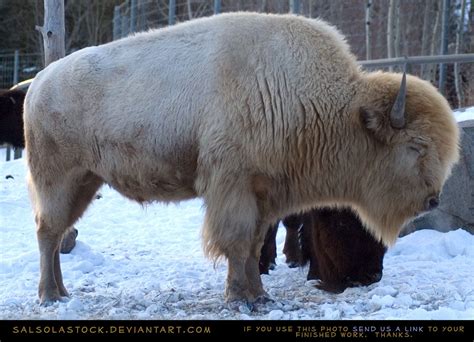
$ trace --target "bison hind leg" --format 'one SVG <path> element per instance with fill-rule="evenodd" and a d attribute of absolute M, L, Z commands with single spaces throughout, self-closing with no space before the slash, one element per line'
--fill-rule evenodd
<path fill-rule="evenodd" d="M 62 299 L 60 298 L 69 295 L 64 285 L 60 265 L 60 247 L 63 236 L 66 231 L 83 213 L 92 199 L 95 193 L 102 184 L 102 179 L 88 171 L 70 171 L 64 175 L 52 175 L 46 172 L 42 173 L 37 173 L 33 166 L 34 173 L 31 171 L 29 185 L 35 208 L 35 218 L 37 226 L 37 236 L 40 254 L 40 272 L 39 295 L 41 304 L 47 304 Z"/>
<path fill-rule="evenodd" d="M 273 270 L 276 266 L 277 249 L 276 244 L 276 237 L 278 229 L 278 222 L 276 224 L 269 226 L 268 230 L 265 236 L 264 243 L 261 249 L 259 264 L 259 268 L 260 274 L 268 274 L 269 270 Z"/>

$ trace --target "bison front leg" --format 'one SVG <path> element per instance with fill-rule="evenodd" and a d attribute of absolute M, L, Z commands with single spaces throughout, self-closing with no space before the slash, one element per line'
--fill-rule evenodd
<path fill-rule="evenodd" d="M 224 255 L 228 261 L 228 272 L 225 296 L 228 302 L 237 301 L 254 302 L 262 292 L 258 267 L 258 258 L 252 257 L 252 261 L 248 263 L 250 257 L 259 218 L 256 200 L 247 181 L 238 175 L 223 175 L 216 174 L 204 197 L 207 208 L 203 232 L 205 251 L 212 259 L 217 259 Z M 257 284 L 257 292 L 251 287 Z M 252 274 L 252 278 L 248 279 L 248 273 Z"/>
<path fill-rule="evenodd" d="M 263 302 L 269 301 L 269 296 L 265 290 L 264 291 L 263 285 L 261 280 L 259 263 L 261 251 L 265 240 L 265 234 L 259 234 L 257 233 L 254 238 L 250 254 L 246 261 L 245 269 L 247 278 L 249 282 L 249 287 L 252 294 L 256 301 Z M 257 232 L 265 232 L 267 229 L 261 229 Z"/>
<path fill-rule="evenodd" d="M 250 290 L 251 286 L 246 274 L 246 262 L 248 258 L 236 255 L 230 255 L 230 253 L 227 257 L 228 261 L 228 271 L 225 292 L 225 298 L 227 302 L 244 301 L 250 303 L 254 302 L 256 298 L 254 296 Z"/>

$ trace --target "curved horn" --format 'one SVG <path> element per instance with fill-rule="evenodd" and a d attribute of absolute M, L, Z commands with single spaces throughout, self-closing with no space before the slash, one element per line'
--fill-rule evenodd
<path fill-rule="evenodd" d="M 398 129 L 402 129 L 405 125 L 405 114 L 406 92 L 406 74 L 404 71 L 402 78 L 400 88 L 390 114 L 390 122 L 392 127 Z"/>

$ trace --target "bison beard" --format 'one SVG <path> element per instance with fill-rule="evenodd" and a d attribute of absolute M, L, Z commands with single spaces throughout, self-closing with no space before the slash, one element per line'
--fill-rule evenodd
<path fill-rule="evenodd" d="M 458 156 L 459 132 L 448 103 L 432 85 L 415 77 L 383 72 L 367 73 L 361 71 L 343 36 L 334 28 L 322 21 L 290 15 L 271 15 L 251 13 L 230 13 L 195 20 L 168 28 L 141 33 L 103 45 L 83 49 L 51 64 L 36 76 L 26 95 L 24 118 L 30 193 L 34 208 L 40 254 L 40 303 L 49 303 L 69 294 L 63 284 L 59 255 L 62 234 L 84 213 L 100 186 L 106 183 L 128 198 L 141 202 L 174 202 L 201 196 L 206 209 L 203 236 L 204 251 L 213 259 L 226 258 L 229 264 L 225 295 L 227 301 L 255 301 L 266 296 L 259 273 L 259 257 L 268 225 L 280 218 L 315 207 L 348 206 L 355 210 L 370 233 L 387 245 L 393 244 L 405 222 L 433 206 Z"/>
<path fill-rule="evenodd" d="M 286 256 L 286 261 L 290 267 L 294 267 L 305 264 L 309 261 L 309 268 L 307 279 L 319 279 L 320 282 L 317 287 L 330 292 L 338 293 L 342 292 L 348 287 L 369 285 L 380 280 L 382 276 L 383 260 L 386 248 L 381 242 L 375 240 L 366 230 L 355 214 L 350 209 L 314 209 L 307 213 L 298 215 L 293 215 L 285 219 L 283 223 L 287 230 L 287 234 L 283 251 Z M 272 254 L 276 233 L 276 226 L 272 226 L 267 234 L 260 259 L 260 273 L 268 273 L 269 265 L 275 264 L 276 251 Z"/>

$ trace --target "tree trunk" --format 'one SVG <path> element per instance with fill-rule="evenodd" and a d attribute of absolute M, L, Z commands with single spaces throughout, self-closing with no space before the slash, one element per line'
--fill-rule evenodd
<path fill-rule="evenodd" d="M 371 48 L 371 16 L 372 4 L 372 0 L 366 0 L 365 20 L 366 46 L 366 60 L 368 60 L 372 59 Z"/>
<path fill-rule="evenodd" d="M 394 56 L 394 48 L 393 50 L 394 44 L 394 27 L 395 17 L 394 19 L 395 13 L 395 1 L 397 0 L 390 0 L 389 5 L 387 23 L 387 58 L 393 58 Z M 390 71 L 394 71 L 392 67 L 389 67 Z"/>
<path fill-rule="evenodd" d="M 442 5 L 442 20 L 440 50 L 440 55 L 446 55 L 448 52 L 449 30 L 449 24 L 450 4 L 450 0 L 443 0 Z M 447 71 L 445 63 L 440 63 L 439 68 L 440 68 L 439 75 L 439 82 L 438 89 L 442 95 L 446 95 L 446 87 Z"/>
<path fill-rule="evenodd" d="M 432 27 L 433 23 L 432 17 L 433 19 L 434 4 L 432 0 L 427 0 L 424 4 L 423 27 L 422 31 L 422 35 L 421 48 L 420 55 L 425 56 L 430 54 L 430 45 L 433 38 L 433 31 Z M 420 74 L 422 79 L 427 79 L 427 70 L 429 69 L 426 64 L 421 64 L 421 70 Z"/>
<path fill-rule="evenodd" d="M 191 0 L 187 0 L 187 5 L 188 19 L 190 19 L 190 21 L 193 17 L 192 11 Z"/>
<path fill-rule="evenodd" d="M 64 0 L 44 0 L 44 23 L 43 27 L 36 27 L 42 33 L 43 37 L 45 57 L 45 67 L 51 63 L 65 56 L 65 34 L 64 11 Z"/>
<path fill-rule="evenodd" d="M 400 0 L 395 0 L 395 12 L 394 23 L 393 21 L 394 26 L 393 31 L 394 31 L 393 44 L 393 50 L 395 58 L 400 56 L 400 38 L 401 34 L 400 25 Z"/>
<path fill-rule="evenodd" d="M 439 47 L 439 41 L 438 37 L 440 36 L 440 25 L 442 14 L 442 6 L 441 4 L 442 0 L 438 0 L 437 2 L 437 6 L 434 25 L 433 28 L 433 36 L 431 42 L 430 51 L 430 55 L 434 55 L 437 54 L 437 51 Z M 429 80 L 434 84 L 436 80 L 436 70 L 437 66 L 435 64 L 431 64 L 433 65 L 430 65 L 429 74 Z"/>
<path fill-rule="evenodd" d="M 465 17 L 466 4 L 466 0 L 461 0 L 461 14 L 458 21 L 458 25 L 457 29 L 456 38 L 455 54 L 459 54 L 462 50 L 463 38 L 464 25 Z M 454 66 L 455 86 L 457 97 L 458 103 L 458 107 L 462 107 L 463 103 L 463 93 L 459 63 L 455 63 Z"/>

